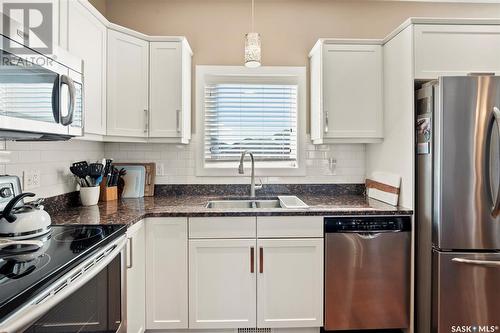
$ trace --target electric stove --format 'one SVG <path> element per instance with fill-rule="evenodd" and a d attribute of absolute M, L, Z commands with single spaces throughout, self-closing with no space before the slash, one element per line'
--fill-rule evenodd
<path fill-rule="evenodd" d="M 50 233 L 38 239 L 44 243 L 41 248 L 33 248 L 18 246 L 7 247 L 0 250 L 0 322 L 29 301 L 75 267 L 114 240 L 125 233 L 126 229 L 125 225 L 97 225 L 93 226 L 85 225 L 54 225 Z"/>

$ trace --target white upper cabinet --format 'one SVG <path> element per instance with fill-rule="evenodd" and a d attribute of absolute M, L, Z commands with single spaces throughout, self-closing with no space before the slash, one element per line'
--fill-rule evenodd
<path fill-rule="evenodd" d="M 149 92 L 150 100 L 149 123 L 149 137 L 154 138 L 176 138 L 183 143 L 188 143 L 191 135 L 191 126 L 190 122 L 191 114 L 191 59 L 192 53 L 188 46 L 182 41 L 168 41 L 164 42 L 150 42 L 150 85 Z"/>
<path fill-rule="evenodd" d="M 149 62 L 149 42 L 124 33 L 112 30 L 108 30 L 107 86 L 107 134 L 114 136 L 137 137 L 148 137 L 148 84 Z"/>
<path fill-rule="evenodd" d="M 313 49 L 310 54 L 311 86 L 311 138 L 314 144 L 329 143 L 361 143 L 380 142 L 383 137 L 383 71 L 382 46 L 377 42 L 370 44 L 346 44 L 330 43 L 320 40 Z"/>
<path fill-rule="evenodd" d="M 414 26 L 415 79 L 436 79 L 440 76 L 447 75 L 465 75 L 469 73 L 500 73 L 500 26 L 490 25 L 428 25 L 420 24 Z"/>
<path fill-rule="evenodd" d="M 67 10 L 68 16 L 67 45 L 68 51 L 82 59 L 83 61 L 85 91 L 84 96 L 84 106 L 85 134 L 106 135 L 106 52 L 107 30 L 105 25 L 98 19 L 84 6 L 78 1 L 69 1 Z"/>

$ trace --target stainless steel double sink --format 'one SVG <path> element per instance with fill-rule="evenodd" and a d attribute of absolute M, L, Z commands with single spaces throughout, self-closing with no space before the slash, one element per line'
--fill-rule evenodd
<path fill-rule="evenodd" d="M 230 199 L 212 200 L 207 203 L 206 208 L 217 209 L 270 209 L 274 208 L 295 209 L 306 208 L 310 207 L 301 200 L 295 196 L 278 196 L 278 198 L 266 199 L 247 199 L 249 198 L 241 199 Z"/>

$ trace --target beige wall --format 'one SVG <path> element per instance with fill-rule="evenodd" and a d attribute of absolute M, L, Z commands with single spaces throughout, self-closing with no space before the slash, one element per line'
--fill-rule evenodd
<path fill-rule="evenodd" d="M 262 36 L 263 65 L 306 65 L 308 52 L 319 37 L 368 38 L 382 38 L 410 16 L 423 17 L 500 17 L 500 4 L 453 4 L 406 2 L 345 1 L 332 0 L 256 0 L 256 29 Z M 152 35 L 186 35 L 194 51 L 193 64 L 228 65 L 242 65 L 243 47 L 243 35 L 249 30 L 250 0 L 94 0 L 103 11 L 101 2 L 105 1 L 105 15 L 113 22 Z"/>
<path fill-rule="evenodd" d="M 104 15 L 106 15 L 106 0 L 89 0 L 90 3 Z"/>

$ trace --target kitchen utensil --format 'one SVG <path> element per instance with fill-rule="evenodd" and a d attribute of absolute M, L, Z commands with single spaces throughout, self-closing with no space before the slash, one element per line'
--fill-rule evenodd
<path fill-rule="evenodd" d="M 89 165 L 89 176 L 92 178 L 97 179 L 98 177 L 103 175 L 103 173 L 104 165 L 100 163 L 93 163 Z"/>
<path fill-rule="evenodd" d="M 112 173 L 112 159 L 106 159 L 105 167 L 104 170 L 104 174 L 106 178 L 106 186 L 110 186 L 111 177 Z"/>
<path fill-rule="evenodd" d="M 122 170 L 126 171 L 126 173 L 123 177 L 124 183 L 124 187 L 122 195 L 123 198 L 139 198 L 144 196 L 145 176 L 146 172 L 144 166 L 138 166 L 131 165 L 127 166 L 123 166 Z"/>
<path fill-rule="evenodd" d="M 86 161 L 82 161 L 73 163 L 69 170 L 76 176 L 81 179 L 82 179 L 86 186 L 89 186 L 88 180 L 86 178 L 89 174 L 89 167 L 87 162 Z M 80 183 L 82 186 L 82 181 Z"/>
<path fill-rule="evenodd" d="M 102 181 L 103 169 L 104 171 L 104 165 L 100 163 L 93 163 L 89 165 L 89 176 L 91 177 L 93 186 L 97 186 L 99 185 L 98 183 L 99 177 Z"/>
<path fill-rule="evenodd" d="M 5 247 L 14 246 L 25 245 L 34 246 L 33 250 L 37 250 L 43 246 L 43 242 L 38 240 L 13 240 L 4 238 L 0 238 L 0 249 L 4 248 Z"/>

